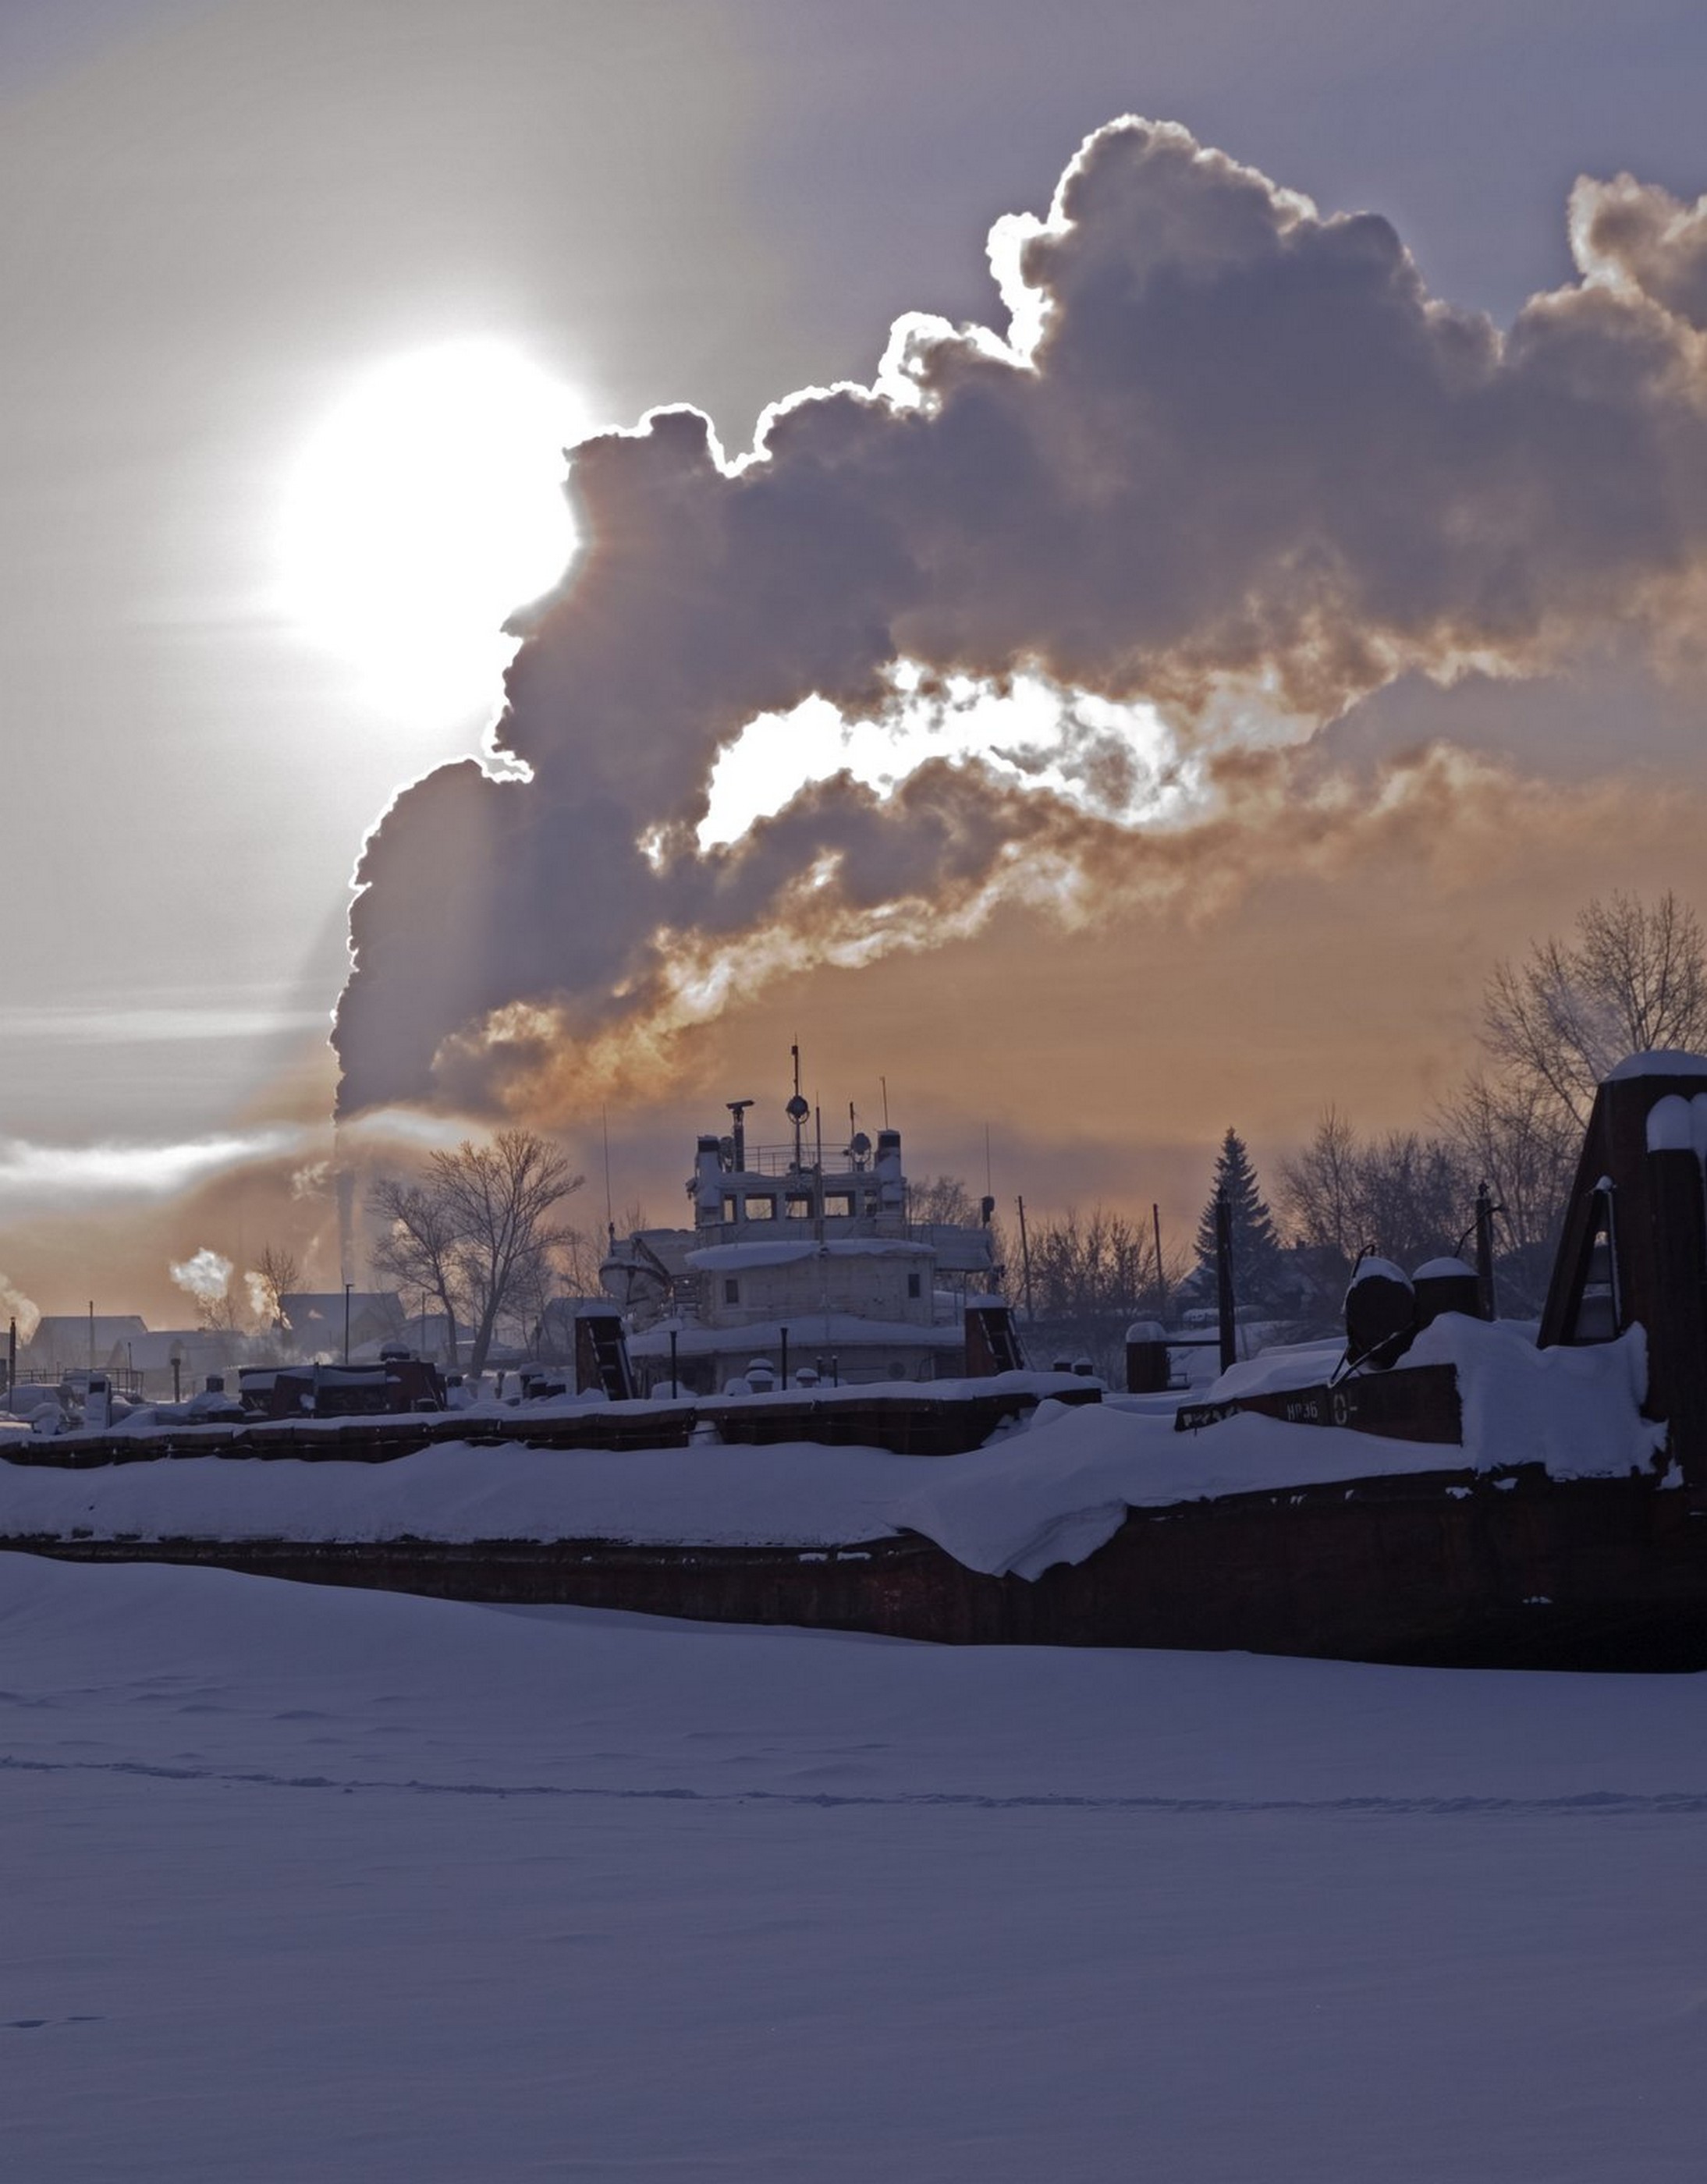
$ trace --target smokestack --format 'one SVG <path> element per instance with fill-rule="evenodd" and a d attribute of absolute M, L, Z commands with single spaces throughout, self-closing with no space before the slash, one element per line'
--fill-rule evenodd
<path fill-rule="evenodd" d="M 337 1172 L 336 1184 L 339 1245 L 340 1284 L 347 1287 L 354 1284 L 356 1278 L 354 1268 L 354 1208 L 355 1178 L 354 1170 L 343 1166 Z"/>

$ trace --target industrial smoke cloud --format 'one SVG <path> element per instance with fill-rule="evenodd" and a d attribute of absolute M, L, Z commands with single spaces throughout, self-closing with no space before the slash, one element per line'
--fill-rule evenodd
<path fill-rule="evenodd" d="M 753 457 L 725 464 L 703 415 L 672 410 L 572 451 L 583 557 L 527 629 L 488 760 L 444 767 L 400 795 L 365 850 L 352 917 L 354 967 L 337 1016 L 344 1112 L 401 1100 L 560 1106 L 676 1025 L 710 1014 L 767 972 L 940 941 L 1018 895 L 1070 916 L 1110 890 L 1167 891 L 1191 874 L 1260 866 L 1283 809 L 1292 851 L 1488 788 L 1475 766 L 1437 757 L 1372 783 L 1322 783 L 1274 744 L 1276 722 L 1306 729 L 1402 673 L 1527 672 L 1612 625 L 1673 632 L 1690 621 L 1707 549 L 1707 214 L 1629 180 L 1578 184 L 1570 210 L 1579 280 L 1531 302 L 1508 333 L 1431 298 L 1391 226 L 1373 215 L 1334 217 L 1169 126 L 1124 120 L 1086 142 L 1047 217 L 999 222 L 990 254 L 1011 320 L 1006 337 L 915 318 L 897 326 L 876 387 L 808 392 L 768 412 Z M 850 716 L 920 719 L 964 692 L 1022 677 L 1059 694 L 1050 787 L 972 757 L 912 767 L 887 792 L 843 776 L 807 787 L 732 844 L 698 844 L 712 764 L 751 721 L 822 697 Z M 1086 700 L 1143 701 L 1169 734 L 1149 785 L 1190 794 L 1135 815 L 1118 729 L 1082 717 Z"/>

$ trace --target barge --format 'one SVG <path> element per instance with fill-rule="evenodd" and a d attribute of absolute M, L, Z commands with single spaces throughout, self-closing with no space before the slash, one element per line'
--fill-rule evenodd
<path fill-rule="evenodd" d="M 0 1474 L 0 1545 L 78 1561 L 162 1560 L 488 1601 L 569 1603 L 741 1622 L 783 1622 L 942 1641 L 1236 1648 L 1409 1663 L 1699 1670 L 1707 1660 L 1707 1059 L 1664 1054 L 1633 1058 L 1602 1085 L 1589 1124 L 1539 1340 L 1450 1309 L 1409 1326 L 1389 1313 L 1375 1350 L 1325 1374 L 1319 1350 L 1237 1368 L 1198 1406 L 1159 1393 L 1107 1393 L 1075 1376 L 1000 1372 L 949 1383 L 538 1407 L 538 1414 L 201 1428 L 131 1451 L 69 1437 L 7 1450 Z"/>

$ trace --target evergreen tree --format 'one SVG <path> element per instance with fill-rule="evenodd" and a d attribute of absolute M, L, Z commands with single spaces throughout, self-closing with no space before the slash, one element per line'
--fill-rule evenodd
<path fill-rule="evenodd" d="M 1216 1162 L 1212 1193 L 1201 1217 L 1196 1238 L 1198 1262 L 1213 1281 L 1216 1255 L 1216 1200 L 1224 1191 L 1229 1202 L 1235 1294 L 1240 1303 L 1261 1303 L 1273 1298 L 1282 1268 L 1282 1252 L 1270 1212 L 1261 1195 L 1247 1150 L 1235 1129 L 1228 1128 Z"/>

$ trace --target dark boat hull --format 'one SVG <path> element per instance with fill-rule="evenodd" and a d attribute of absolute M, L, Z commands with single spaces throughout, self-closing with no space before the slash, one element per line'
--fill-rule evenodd
<path fill-rule="evenodd" d="M 1707 1500 L 1658 1485 L 1650 1475 L 1559 1482 L 1534 1468 L 1493 1477 L 1454 1469 L 1249 1494 L 1132 1511 L 1114 1536 L 1079 1565 L 1057 1565 L 1033 1581 L 971 1571 L 924 1539 L 904 1535 L 847 1547 L 641 1546 L 605 1540 L 334 1543 L 13 1538 L 0 1545 L 82 1562 L 163 1561 L 488 1602 L 577 1604 L 701 1619 L 859 1630 L 932 1641 L 1236 1650 L 1409 1664 L 1687 1671 L 1707 1669 Z"/>

